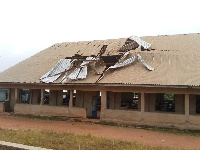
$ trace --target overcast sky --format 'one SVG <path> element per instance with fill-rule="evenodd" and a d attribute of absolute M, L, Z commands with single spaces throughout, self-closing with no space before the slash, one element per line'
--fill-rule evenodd
<path fill-rule="evenodd" d="M 59 42 L 82 41 L 107 39 L 128 37 L 132 35 L 138 36 L 153 35 L 195 33 L 200 33 L 200 0 L 0 0 L 0 72 L 15 64 L 52 45 Z"/>

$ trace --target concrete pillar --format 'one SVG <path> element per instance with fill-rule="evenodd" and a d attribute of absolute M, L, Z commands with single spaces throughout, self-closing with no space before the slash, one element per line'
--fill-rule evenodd
<path fill-rule="evenodd" d="M 145 108 L 145 97 L 144 92 L 141 92 L 141 112 L 144 112 Z"/>
<path fill-rule="evenodd" d="M 9 99 L 10 89 L 8 89 L 7 98 L 6 100 L 9 101 Z"/>
<path fill-rule="evenodd" d="M 15 91 L 15 99 L 14 97 L 15 104 L 19 102 L 19 89 L 16 88 Z"/>
<path fill-rule="evenodd" d="M 15 98 L 15 89 L 10 89 L 9 96 L 9 112 L 14 112 Z"/>
<path fill-rule="evenodd" d="M 104 113 L 104 110 L 108 109 L 107 108 L 107 92 L 104 90 L 102 90 L 101 93 L 101 113 L 100 117 L 103 117 Z"/>
<path fill-rule="evenodd" d="M 33 92 L 32 94 L 33 90 L 29 89 L 30 98 L 29 101 L 30 106 L 32 104 L 32 100 Z"/>
<path fill-rule="evenodd" d="M 188 129 L 189 127 L 189 94 L 185 94 L 184 98 L 185 96 L 185 104 L 184 102 L 185 106 L 185 127 L 184 128 Z"/>
<path fill-rule="evenodd" d="M 44 103 L 45 91 L 45 89 L 41 89 L 41 94 L 40 101 L 40 105 L 43 105 Z"/>
<path fill-rule="evenodd" d="M 73 90 L 70 90 L 70 97 L 69 104 L 69 108 L 72 108 L 73 106 Z"/>
<path fill-rule="evenodd" d="M 189 116 L 189 94 L 185 94 L 185 115 L 188 116 Z"/>
<path fill-rule="evenodd" d="M 114 93 L 115 97 L 114 95 L 115 98 L 113 99 L 115 99 L 114 106 L 115 109 L 121 109 L 121 93 L 119 92 Z"/>
<path fill-rule="evenodd" d="M 138 93 L 138 111 L 141 111 L 141 93 Z"/>
<path fill-rule="evenodd" d="M 115 107 L 115 104 L 114 99 L 115 101 L 114 96 L 114 92 L 109 92 L 109 96 L 108 94 L 109 98 L 109 109 L 115 109 L 114 105 Z"/>
<path fill-rule="evenodd" d="M 184 98 L 184 94 L 176 94 L 174 95 L 175 97 L 175 112 L 182 114 L 184 114 L 184 109 L 185 105 Z"/>

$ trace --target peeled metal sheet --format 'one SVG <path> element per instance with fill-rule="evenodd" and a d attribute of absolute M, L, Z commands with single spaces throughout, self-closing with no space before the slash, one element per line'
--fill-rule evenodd
<path fill-rule="evenodd" d="M 83 66 L 83 67 L 76 68 L 68 77 L 71 79 L 75 80 L 79 79 L 83 79 L 86 78 L 87 74 L 87 66 Z"/>
<path fill-rule="evenodd" d="M 137 59 L 141 61 L 142 63 L 148 70 L 152 71 L 155 69 L 153 68 L 146 63 L 138 53 L 137 56 L 132 56 L 134 57 L 129 58 L 122 62 L 121 63 L 117 62 L 114 66 L 110 66 L 106 71 L 111 68 L 111 69 L 123 67 L 132 63 Z"/>
<path fill-rule="evenodd" d="M 145 49 L 149 49 L 151 46 L 151 44 L 144 41 L 139 37 L 137 36 L 131 36 L 129 39 L 133 40 L 139 44 L 139 45 L 144 47 Z"/>
<path fill-rule="evenodd" d="M 153 68 L 146 63 L 138 53 L 137 55 L 138 61 L 139 59 L 148 70 L 153 71 L 155 69 Z"/>
<path fill-rule="evenodd" d="M 83 66 L 85 67 L 82 67 L 80 71 L 78 77 L 77 75 L 77 79 L 82 79 L 86 78 L 87 74 L 87 66 Z"/>
<path fill-rule="evenodd" d="M 54 82 L 56 80 L 60 77 L 60 74 L 57 75 L 48 77 L 42 79 L 43 82 L 47 83 Z"/>
<path fill-rule="evenodd" d="M 48 72 L 40 78 L 43 82 L 48 83 L 53 82 L 59 78 L 62 73 L 68 70 L 71 66 L 71 59 L 63 59 L 59 60 L 54 68 L 53 68 Z"/>
<path fill-rule="evenodd" d="M 96 58 L 94 57 L 87 57 L 85 62 L 84 60 L 83 62 L 80 66 L 80 67 L 75 69 L 68 77 L 73 80 L 82 79 L 86 78 L 87 74 L 87 65 L 91 62 L 93 61 L 91 60 L 96 60 Z"/>
<path fill-rule="evenodd" d="M 81 68 L 76 68 L 68 77 L 71 79 L 75 79 L 73 80 L 77 79 L 77 77 L 79 73 Z"/>
<path fill-rule="evenodd" d="M 128 59 L 127 59 L 121 63 L 118 62 L 113 66 L 108 67 L 113 69 L 114 68 L 118 68 L 128 65 L 132 63 L 136 60 L 136 56 L 134 56 L 132 57 Z"/>
<path fill-rule="evenodd" d="M 94 57 L 87 57 L 85 62 L 84 60 L 83 63 L 79 66 L 83 66 L 86 65 L 91 62 L 93 62 L 91 61 L 97 59 Z"/>
<path fill-rule="evenodd" d="M 67 81 L 67 77 L 68 73 L 66 71 L 65 74 L 63 78 L 62 78 L 60 82 L 63 83 L 65 83 Z"/>
<path fill-rule="evenodd" d="M 127 57 L 130 53 L 130 51 L 129 51 L 125 53 L 124 54 L 120 59 L 121 60 L 122 60 Z"/>

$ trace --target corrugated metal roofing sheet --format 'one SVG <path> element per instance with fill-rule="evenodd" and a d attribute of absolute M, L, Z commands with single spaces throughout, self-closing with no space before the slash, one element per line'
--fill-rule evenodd
<path fill-rule="evenodd" d="M 190 34 L 186 35 L 155 36 L 141 37 L 141 39 L 151 44 L 151 48 L 156 49 L 153 51 L 144 51 L 136 50 L 131 52 L 133 56 L 140 54 L 141 56 L 148 65 L 153 67 L 156 69 L 153 71 L 148 71 L 142 63 L 137 61 L 127 67 L 123 67 L 115 70 L 111 70 L 105 75 L 103 79 L 99 81 L 99 84 L 121 84 L 150 85 L 185 85 L 200 86 L 200 80 L 199 78 L 200 74 L 200 34 Z M 123 39 L 109 40 L 101 41 L 81 42 L 77 42 L 56 44 L 21 62 L 5 71 L 0 74 L 0 82 L 17 82 L 38 83 L 40 82 L 39 78 L 43 75 L 56 65 L 57 61 L 66 57 L 70 57 L 76 54 L 80 54 L 83 56 L 89 56 L 98 54 L 102 46 L 107 44 L 108 46 L 105 53 L 103 54 L 104 56 L 118 54 L 117 49 L 124 44 L 127 39 Z M 82 80 L 69 80 L 68 83 L 83 84 L 91 83 L 92 84 L 96 82 L 99 79 L 100 75 L 94 73 L 94 70 L 89 69 L 87 74 L 87 78 Z M 100 69 L 101 71 L 105 69 L 105 65 L 101 64 Z"/>

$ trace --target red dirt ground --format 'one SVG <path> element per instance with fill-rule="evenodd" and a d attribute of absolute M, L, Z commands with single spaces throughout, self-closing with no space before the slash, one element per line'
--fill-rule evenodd
<path fill-rule="evenodd" d="M 200 138 L 198 137 L 187 135 L 178 135 L 167 133 L 158 132 L 140 129 L 132 128 L 127 128 L 104 125 L 103 125 L 85 122 L 81 122 L 59 121 L 54 121 L 34 119 L 30 119 L 13 116 L 7 115 L 0 115 L 0 128 L 7 129 L 13 129 L 17 130 L 21 129 L 26 130 L 30 129 L 31 130 L 44 131 L 65 132 L 69 132 L 77 134 L 86 134 L 90 133 L 90 134 L 98 137 L 102 137 L 110 139 L 118 139 L 126 141 L 135 141 L 139 143 L 146 144 L 152 146 L 157 146 L 161 147 L 166 146 L 172 148 L 196 149 L 200 149 Z"/>

